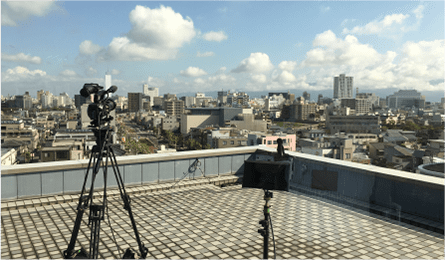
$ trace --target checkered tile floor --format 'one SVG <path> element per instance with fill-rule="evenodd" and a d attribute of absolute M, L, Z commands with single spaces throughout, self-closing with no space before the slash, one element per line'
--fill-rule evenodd
<path fill-rule="evenodd" d="M 262 258 L 262 236 L 256 231 L 261 227 L 257 222 L 263 218 L 262 210 L 264 203 L 262 190 L 254 189 L 242 189 L 240 185 L 230 186 L 223 188 L 213 185 L 198 186 L 131 195 L 132 208 L 142 241 L 149 250 L 147 258 L 167 258 L 171 259 L 202 258 L 219 259 L 223 258 L 240 259 L 254 259 Z M 277 258 L 322 259 L 343 259 L 347 258 L 360 259 L 444 259 L 444 240 L 443 235 L 405 224 L 398 224 L 393 221 L 358 210 L 346 208 L 325 202 L 305 194 L 274 191 L 271 210 L 272 221 L 275 238 Z M 1 258 L 62 258 L 62 253 L 67 247 L 75 219 L 77 202 L 66 203 L 2 211 L 1 250 Z M 129 247 L 137 250 L 137 244 L 126 212 L 119 197 L 115 196 L 109 199 L 109 218 L 102 222 L 99 249 L 99 258 L 118 258 L 122 256 L 122 251 Z M 81 248 L 89 249 L 89 230 L 85 213 L 75 249 Z M 271 240 L 269 256 L 273 257 L 272 242 Z"/>

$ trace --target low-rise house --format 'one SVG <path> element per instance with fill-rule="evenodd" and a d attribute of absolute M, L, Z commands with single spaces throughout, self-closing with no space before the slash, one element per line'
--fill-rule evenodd
<path fill-rule="evenodd" d="M 249 146 L 256 145 L 266 145 L 267 147 L 274 148 L 276 149 L 278 145 L 277 140 L 280 137 L 283 141 L 283 146 L 285 150 L 294 151 L 296 151 L 296 135 L 294 134 L 290 134 L 276 133 L 272 134 L 256 133 L 250 133 L 252 134 L 248 134 L 248 144 Z"/>

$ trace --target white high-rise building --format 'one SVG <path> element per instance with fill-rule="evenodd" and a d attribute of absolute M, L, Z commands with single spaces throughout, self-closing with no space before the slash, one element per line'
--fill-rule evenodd
<path fill-rule="evenodd" d="M 353 98 L 353 77 L 347 76 L 344 75 L 346 74 L 341 74 L 337 77 L 334 77 L 334 93 L 333 98 L 336 99 L 349 98 Z"/>
<path fill-rule="evenodd" d="M 48 91 L 47 92 L 41 95 L 41 104 L 43 108 L 49 108 L 53 106 L 53 94 Z"/>
<path fill-rule="evenodd" d="M 109 89 L 107 88 L 111 87 L 112 83 L 111 82 L 111 74 L 110 74 L 107 72 L 105 76 L 105 80 L 104 89 Z"/>
<path fill-rule="evenodd" d="M 143 94 L 150 97 L 150 106 L 153 106 L 154 102 L 154 97 L 158 97 L 159 95 L 159 89 L 154 87 L 149 87 L 148 84 L 143 84 Z"/>

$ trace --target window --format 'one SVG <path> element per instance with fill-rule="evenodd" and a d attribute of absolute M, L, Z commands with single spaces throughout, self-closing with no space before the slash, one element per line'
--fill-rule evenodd
<path fill-rule="evenodd" d="M 44 157 L 47 158 L 49 157 L 49 153 L 44 153 Z"/>
<path fill-rule="evenodd" d="M 227 145 L 227 141 L 223 141 L 223 145 Z"/>
<path fill-rule="evenodd" d="M 231 141 L 231 145 L 234 145 L 234 141 Z"/>
<path fill-rule="evenodd" d="M 277 144 L 277 140 L 275 140 L 274 139 L 273 144 Z"/>
<path fill-rule="evenodd" d="M 351 154 L 349 153 L 344 154 L 346 155 L 346 159 L 350 159 L 351 158 Z"/>
<path fill-rule="evenodd" d="M 268 140 L 270 141 L 267 141 L 267 144 L 270 145 L 272 144 L 272 141 Z"/>
<path fill-rule="evenodd" d="M 241 145 L 241 141 L 238 141 L 238 145 Z"/>

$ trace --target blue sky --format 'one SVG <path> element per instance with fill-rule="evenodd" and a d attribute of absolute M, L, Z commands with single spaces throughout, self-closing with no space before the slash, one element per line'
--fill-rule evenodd
<path fill-rule="evenodd" d="M 172 93 L 209 92 L 218 90 L 267 91 L 290 91 L 300 96 L 303 91 L 326 93 L 332 92 L 334 76 L 343 73 L 354 77 L 354 86 L 363 92 L 393 93 L 394 89 L 416 89 L 433 101 L 439 101 L 444 89 L 444 2 L 397 1 L 383 2 L 318 1 L 264 2 L 123 2 L 119 1 L 75 2 L 2 2 L 1 51 L 2 95 L 22 94 L 28 90 L 33 97 L 39 89 L 48 90 L 57 95 L 65 91 L 73 97 L 86 82 L 104 83 L 104 76 L 107 71 L 112 74 L 112 82 L 119 87 L 117 94 L 126 96 L 127 92 L 141 92 L 143 83 L 160 88 L 160 93 Z"/>

